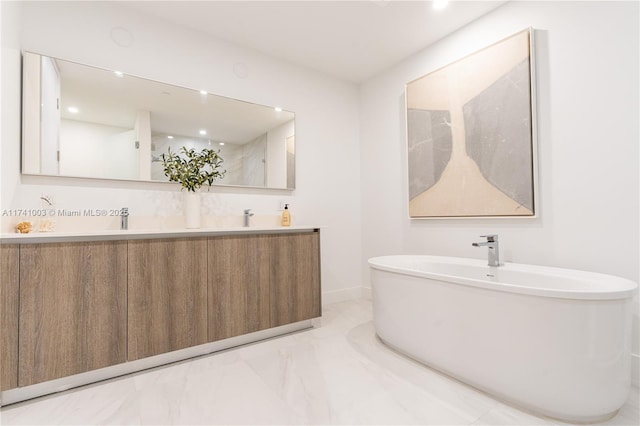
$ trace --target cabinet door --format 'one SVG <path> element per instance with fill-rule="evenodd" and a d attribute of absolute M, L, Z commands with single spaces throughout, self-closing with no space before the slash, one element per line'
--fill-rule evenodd
<path fill-rule="evenodd" d="M 92 370 L 124 362 L 126 357 L 126 242 L 119 241 L 113 242 L 100 242 L 54 243 L 48 244 L 22 244 L 20 249 L 19 386 L 24 386 Z"/>
<path fill-rule="evenodd" d="M 270 282 L 271 324 L 273 327 L 321 316 L 320 283 L 320 245 L 318 232 L 275 235 L 271 237 L 271 246 L 270 261 L 271 265 Z"/>
<path fill-rule="evenodd" d="M 138 240 L 128 241 L 128 360 L 134 360 L 205 343 L 207 338 L 207 238 L 178 238 L 174 239 Z"/>
<path fill-rule="evenodd" d="M 15 244 L 1 244 L 0 249 L 0 346 L 2 352 L 0 356 L 0 391 L 15 388 L 18 384 L 18 330 L 19 308 L 19 246 Z"/>
<path fill-rule="evenodd" d="M 209 239 L 209 340 L 213 341 L 261 330 L 270 327 L 269 284 L 269 249 L 270 237 L 265 235 L 255 235 L 251 236 L 231 236 L 213 237 Z"/>

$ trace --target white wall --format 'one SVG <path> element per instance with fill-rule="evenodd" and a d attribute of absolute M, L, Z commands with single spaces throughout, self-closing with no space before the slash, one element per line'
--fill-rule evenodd
<path fill-rule="evenodd" d="M 280 200 L 290 203 L 294 224 L 322 226 L 322 280 L 324 302 L 352 296 L 361 289 L 361 273 L 357 260 L 361 252 L 358 93 L 355 85 L 211 38 L 204 34 L 170 25 L 158 19 L 141 16 L 118 2 L 56 2 L 22 3 L 2 2 L 2 208 L 36 208 L 43 193 L 53 195 L 59 209 L 128 207 L 132 215 L 181 214 L 179 186 L 170 184 L 20 176 L 20 49 L 26 50 L 161 81 L 266 105 L 278 105 L 296 113 L 297 177 L 296 191 L 217 188 L 204 196 L 205 213 L 240 216 L 243 209 L 252 208 L 257 215 L 279 215 Z M 123 28 L 131 32 L 134 42 L 128 47 L 119 46 L 111 37 L 112 30 L 119 31 Z M 246 75 L 234 72 L 234 68 L 246 71 Z"/>
<path fill-rule="evenodd" d="M 20 104 L 20 48 L 197 89 L 268 105 L 280 105 L 296 114 L 297 182 L 295 192 L 216 189 L 207 204 L 215 214 L 238 214 L 245 208 L 252 208 L 259 214 L 276 214 L 280 199 L 291 203 L 294 224 L 327 225 L 323 232 L 323 286 L 326 300 L 356 295 L 361 284 L 369 286 L 366 258 L 382 254 L 419 253 L 484 258 L 487 252 L 470 244 L 487 231 L 500 233 L 503 258 L 507 261 L 575 268 L 618 275 L 639 281 L 638 94 L 638 4 L 634 2 L 510 2 L 360 86 L 360 100 L 355 86 L 215 40 L 202 34 L 166 25 L 161 21 L 140 16 L 120 5 L 91 2 L 66 4 L 2 2 L 1 126 L 2 140 L 2 208 L 37 207 L 41 193 L 54 194 L 59 208 L 129 207 L 133 215 L 180 213 L 178 188 L 161 184 L 21 177 L 19 172 Z M 403 84 L 531 25 L 536 31 L 539 163 L 539 218 L 527 219 L 409 220 L 407 205 L 406 147 Z M 131 30 L 134 42 L 129 48 L 116 45 L 109 33 L 118 26 Z M 246 70 L 248 76 L 235 75 L 234 68 Z M 639 352 L 636 338 L 634 352 Z"/>
<path fill-rule="evenodd" d="M 499 233 L 502 256 L 507 261 L 572 268 L 617 275 L 639 281 L 638 145 L 639 141 L 639 8 L 637 2 L 510 2 L 360 86 L 363 219 L 363 283 L 368 288 L 369 280 L 366 258 L 379 255 L 405 253 L 487 258 L 486 249 L 472 247 L 471 243 L 486 233 Z M 536 30 L 537 92 L 539 175 L 539 217 L 534 219 L 410 220 L 408 214 L 407 170 L 404 99 L 404 84 L 530 26 Z M 634 353 L 638 354 L 638 313 L 636 304 Z"/>

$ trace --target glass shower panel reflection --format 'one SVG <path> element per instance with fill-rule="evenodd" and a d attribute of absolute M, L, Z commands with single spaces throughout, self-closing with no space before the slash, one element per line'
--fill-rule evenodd
<path fill-rule="evenodd" d="M 265 187 L 265 158 L 267 139 L 267 135 L 263 134 L 252 141 L 242 145 L 242 161 L 243 165 L 242 170 L 244 182 L 245 185 L 257 187 Z"/>
<path fill-rule="evenodd" d="M 226 171 L 224 178 L 216 181 L 217 184 L 262 187 L 266 187 L 265 174 L 265 156 L 267 139 L 266 133 L 245 144 L 220 143 L 212 140 L 180 136 L 159 134 L 152 137 L 152 155 L 151 180 L 169 181 L 164 174 L 161 158 L 162 153 L 167 153 L 169 148 L 172 152 L 180 154 L 183 147 L 200 151 L 204 149 L 217 149 L 223 160 L 223 167 Z"/>

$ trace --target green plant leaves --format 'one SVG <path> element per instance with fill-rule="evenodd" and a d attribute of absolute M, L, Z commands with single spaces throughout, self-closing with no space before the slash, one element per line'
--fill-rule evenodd
<path fill-rule="evenodd" d="M 169 181 L 180 183 L 184 189 L 194 192 L 202 187 L 205 183 L 211 186 L 215 180 L 224 177 L 226 170 L 222 169 L 223 159 L 219 154 L 220 150 L 206 149 L 199 151 L 182 147 L 181 150 L 183 157 L 174 152 L 169 148 L 167 153 L 160 155 L 163 165 L 164 173 L 169 179 Z"/>

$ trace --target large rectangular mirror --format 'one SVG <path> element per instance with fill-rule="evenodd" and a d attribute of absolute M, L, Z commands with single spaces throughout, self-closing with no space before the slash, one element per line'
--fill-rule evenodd
<path fill-rule="evenodd" d="M 23 107 L 22 174 L 111 179 L 166 181 L 160 156 L 168 151 L 179 152 L 182 147 L 219 149 L 227 174 L 215 184 L 282 189 L 295 189 L 295 136 L 294 113 L 275 108 L 246 102 L 132 76 L 116 71 L 102 69 L 36 54 L 24 52 L 23 57 Z"/>

